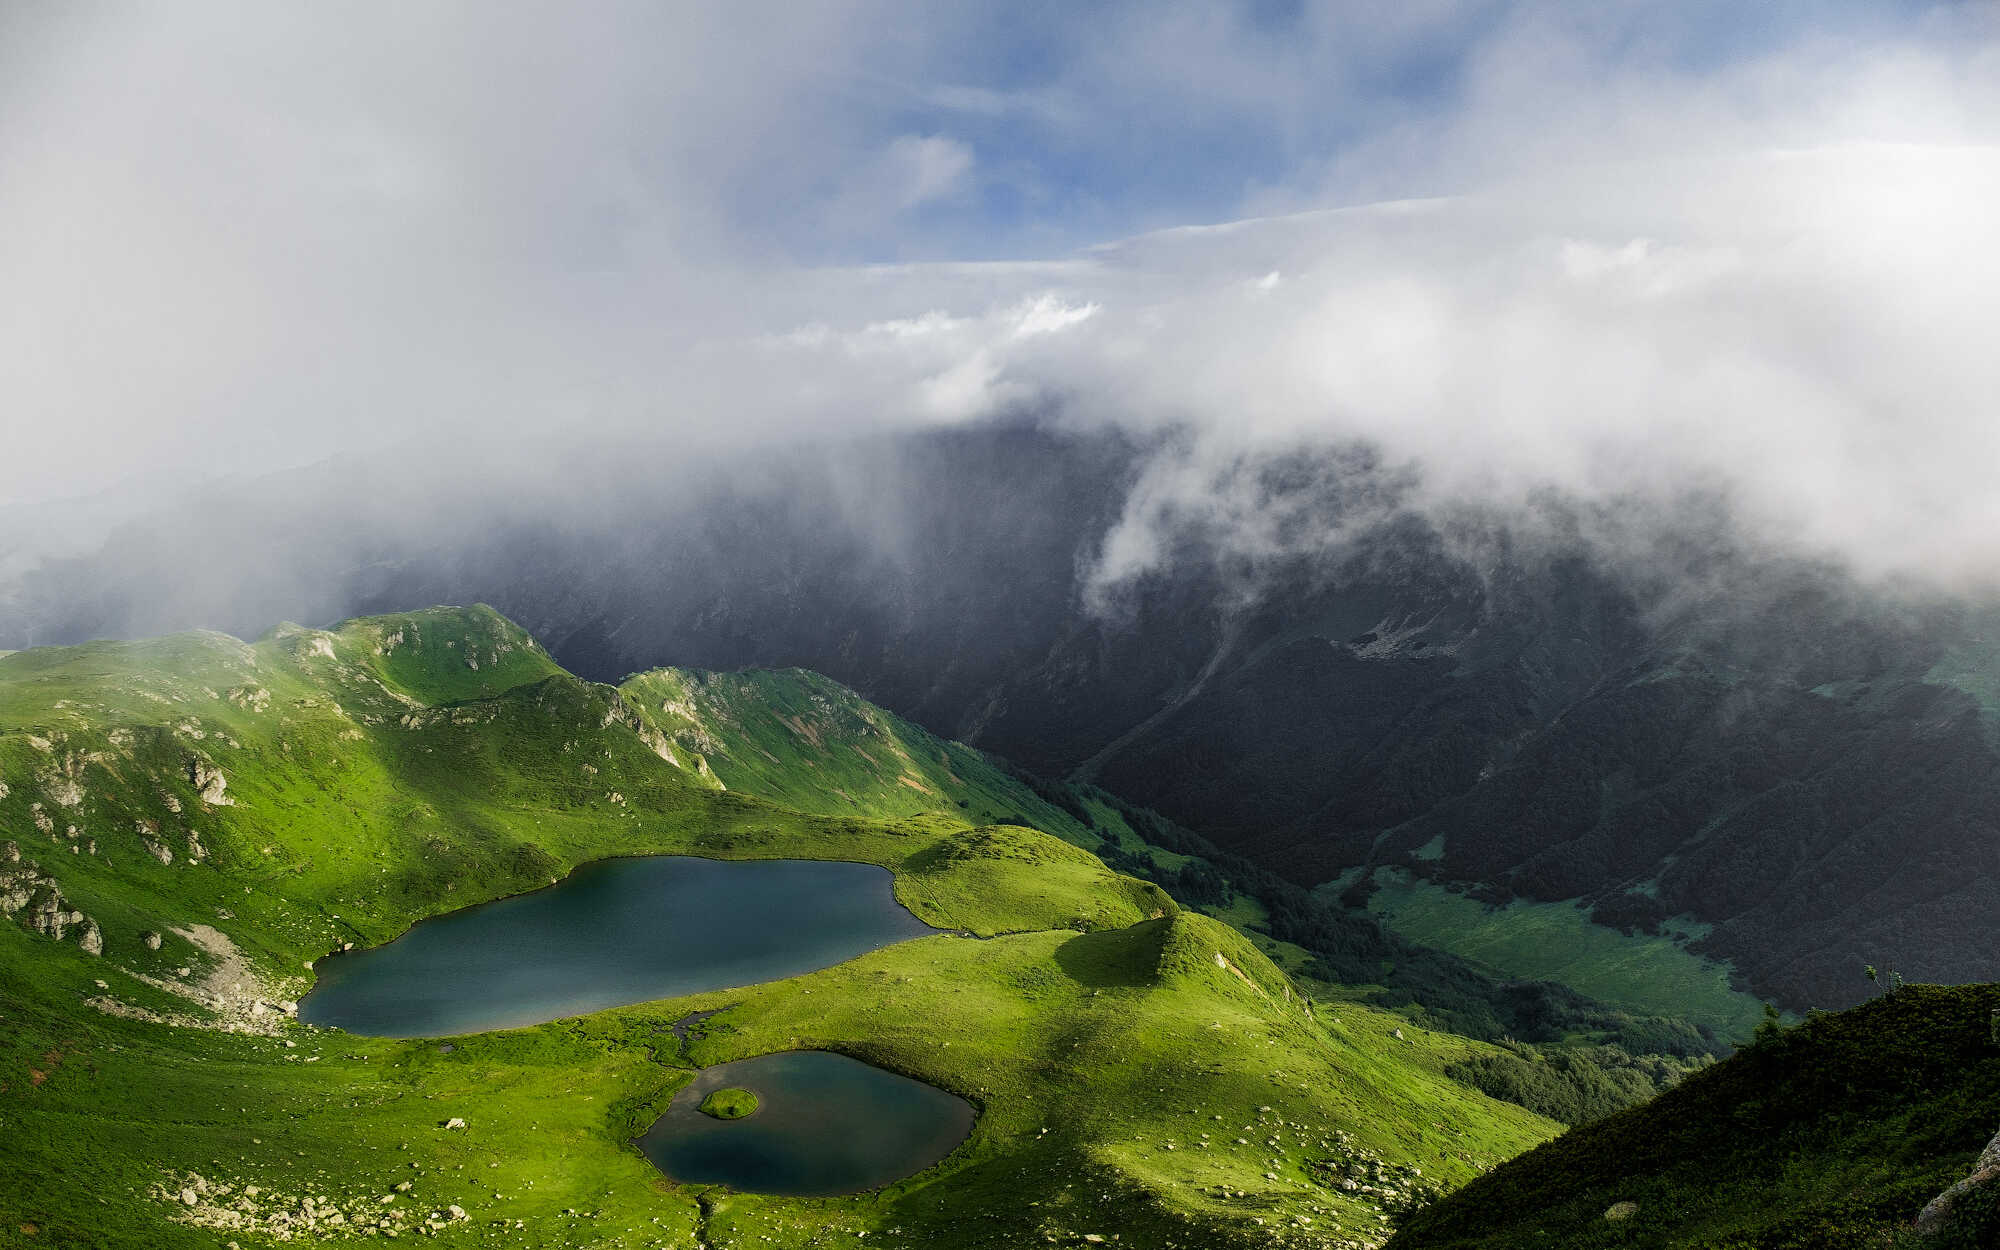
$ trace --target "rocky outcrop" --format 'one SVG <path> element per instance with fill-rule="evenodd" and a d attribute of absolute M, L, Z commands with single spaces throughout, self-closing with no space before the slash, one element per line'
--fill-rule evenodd
<path fill-rule="evenodd" d="M 75 907 L 62 893 L 54 877 L 45 872 L 33 861 L 22 861 L 13 843 L 7 843 L 12 856 L 0 855 L 11 866 L 0 870 L 0 915 L 12 917 L 29 930 L 61 942 L 75 931 L 81 949 L 92 955 L 101 955 L 103 948 L 102 932 L 96 921 Z"/>
<path fill-rule="evenodd" d="M 190 784 L 196 788 L 203 803 L 211 807 L 233 805 L 234 801 L 226 795 L 227 780 L 222 771 L 209 761 L 195 755 L 187 760 L 187 774 Z"/>
<path fill-rule="evenodd" d="M 1938 1236 L 1951 1230 L 1965 1200 L 1973 1194 L 2000 1181 L 2000 1134 L 1996 1134 L 1976 1161 L 1970 1175 L 1939 1194 L 1926 1205 L 1918 1216 L 1915 1224 L 1916 1232 L 1927 1237 Z"/>
<path fill-rule="evenodd" d="M 64 751 L 42 770 L 39 779 L 44 796 L 59 807 L 76 807 L 81 805 L 86 794 L 81 781 L 91 760 L 89 756 L 72 751 Z"/>

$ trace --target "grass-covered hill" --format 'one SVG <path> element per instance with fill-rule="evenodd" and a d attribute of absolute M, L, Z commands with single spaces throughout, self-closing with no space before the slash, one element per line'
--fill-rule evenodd
<path fill-rule="evenodd" d="M 1118 820 L 1109 803 L 1099 800 L 1094 811 L 1068 787 L 1036 786 L 978 750 L 937 736 L 864 700 L 850 688 L 807 669 L 753 670 L 724 673 L 666 667 L 630 676 L 621 686 L 640 716 L 670 742 L 676 757 L 708 770 L 728 789 L 754 794 L 800 812 L 888 819 L 940 812 L 973 823 L 1014 822 L 1088 845 L 1098 842 L 1097 822 Z"/>
<path fill-rule="evenodd" d="M 1122 1245 L 1203 1247 L 1372 1245 L 1423 1186 L 1449 1187 L 1554 1134 L 1556 1124 L 1455 1082 L 1446 1070 L 1502 1053 L 1359 1003 L 1315 1004 L 1242 935 L 1061 839 L 964 811 L 894 819 L 802 814 L 717 785 L 726 762 L 688 759 L 626 693 L 571 677 L 507 620 L 476 607 L 357 620 L 326 631 L 285 626 L 252 645 L 214 633 L 25 651 L 0 659 L 0 1244 L 80 1247 L 218 1247 L 422 1235 L 448 1245 L 713 1247 Z M 543 884 L 604 855 L 664 852 L 727 857 L 829 857 L 884 865 L 905 905 L 944 932 L 789 980 L 443 1043 L 366 1038 L 299 1025 L 289 1011 L 321 954 L 387 940 L 423 917 Z M 938 1167 L 876 1193 L 843 1199 L 782 1199 L 678 1188 L 657 1174 L 630 1143 L 699 1066 L 797 1046 L 837 1049 L 961 1094 L 981 1109 L 971 1139 Z"/>
<path fill-rule="evenodd" d="M 1452 1069 L 1461 1080 L 1570 1124 L 1597 1117 L 1656 1093 L 1698 1060 L 1746 1037 L 1762 1013 L 1756 999 L 1732 992 L 1694 958 L 1664 942 L 1635 935 L 1595 949 L 1564 932 L 1554 944 L 1590 957 L 1548 967 L 1548 977 L 1509 976 L 1438 949 L 1474 938 L 1481 922 L 1506 923 L 1513 918 L 1503 911 L 1431 925 L 1423 945 L 1391 930 L 1380 917 L 1342 907 L 1336 893 L 1311 893 L 1093 785 L 1031 777 L 965 744 L 940 739 L 823 675 L 800 669 L 711 672 L 664 668 L 632 676 L 620 687 L 674 759 L 736 792 L 753 794 L 801 811 L 892 820 L 918 815 L 1031 826 L 1087 848 L 1122 872 L 1156 882 L 1186 907 L 1229 920 L 1314 995 L 1389 1006 L 1430 1027 L 1508 1043 L 1505 1049 Z M 1586 963 L 1617 1003 L 1588 998 L 1556 982 Z M 1520 926 L 1544 952 L 1552 943 L 1545 927 Z"/>
<path fill-rule="evenodd" d="M 2000 1123 L 2000 985 L 1958 987 L 1909 986 L 1842 1013 L 1815 1013 L 1795 1028 L 1768 1031 L 1755 1043 L 1647 1104 L 1573 1131 L 1495 1170 L 1411 1219 L 1391 1243 L 1393 1250 L 1524 1250 L 1531 1248 L 1653 1247 L 1680 1250 L 1835 1250 L 1880 1246 L 1968 1250 L 2000 1245 L 2000 1185 L 1966 1201 L 1956 1228 L 1923 1238 L 1910 1225 L 1930 1199 L 1966 1177 Z"/>

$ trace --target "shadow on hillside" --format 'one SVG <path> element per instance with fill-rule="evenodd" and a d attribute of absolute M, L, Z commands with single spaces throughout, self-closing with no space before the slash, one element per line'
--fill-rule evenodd
<path fill-rule="evenodd" d="M 1162 947 L 1169 923 L 1165 920 L 1151 920 L 1122 929 L 1084 933 L 1063 943 L 1055 952 L 1055 961 L 1064 972 L 1081 985 L 1092 988 L 1135 987 L 1155 983 Z"/>

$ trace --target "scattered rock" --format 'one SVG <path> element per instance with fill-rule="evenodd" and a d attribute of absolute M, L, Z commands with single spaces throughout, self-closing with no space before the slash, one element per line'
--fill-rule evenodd
<path fill-rule="evenodd" d="M 1630 1201 L 1620 1201 L 1607 1208 L 1603 1216 L 1606 1221 L 1613 1222 L 1622 1222 L 1630 1219 L 1638 1213 L 1639 1207 L 1637 1203 Z"/>

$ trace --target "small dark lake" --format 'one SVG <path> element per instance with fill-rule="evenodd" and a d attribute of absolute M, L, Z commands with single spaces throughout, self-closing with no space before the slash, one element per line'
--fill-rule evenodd
<path fill-rule="evenodd" d="M 831 1052 L 793 1050 L 704 1068 L 638 1142 L 641 1151 L 670 1178 L 682 1183 L 723 1185 L 742 1192 L 799 1196 L 829 1196 L 873 1189 L 923 1170 L 947 1156 L 970 1135 L 976 1113 L 970 1102 L 935 1087 Z M 734 1086 L 756 1093 L 759 1109 L 744 1119 L 720 1120 L 699 1111 L 699 1104 L 711 1091 Z"/>
<path fill-rule="evenodd" d="M 823 968 L 886 945 L 935 932 L 895 900 L 890 872 L 876 865 L 808 860 L 720 861 L 681 855 L 593 862 L 548 888 L 425 920 L 386 946 L 328 956 L 315 964 L 318 985 L 299 1004 L 300 1020 L 368 1035 L 396 1037 L 443 1036 L 523 1026 L 649 1000 L 771 981 Z"/>

